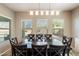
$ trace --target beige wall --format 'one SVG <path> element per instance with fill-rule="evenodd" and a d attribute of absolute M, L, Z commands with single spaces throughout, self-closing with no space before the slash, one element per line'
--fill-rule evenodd
<path fill-rule="evenodd" d="M 5 5 L 0 4 L 0 16 L 3 16 L 8 18 L 11 19 L 11 37 L 14 37 L 15 33 L 15 24 L 14 26 L 15 22 L 14 15 L 15 15 L 13 11 L 4 6 Z M 8 40 L 7 41 L 0 43 L 0 53 L 4 51 L 5 51 L 10 48 L 10 44 Z"/>
<path fill-rule="evenodd" d="M 72 33 L 74 38 L 74 42 L 72 43 L 74 43 L 74 47 L 75 51 L 79 52 L 79 7 L 75 9 L 72 11 Z"/>
<path fill-rule="evenodd" d="M 64 35 L 68 36 L 68 37 L 72 36 L 72 19 L 71 15 L 72 17 L 71 11 L 67 11 L 69 12 L 64 12 L 63 16 L 64 22 Z"/>
<path fill-rule="evenodd" d="M 33 33 L 36 33 L 36 28 L 37 30 L 36 25 L 36 20 L 39 19 L 48 19 L 48 24 L 49 22 L 48 29 L 48 33 L 53 33 L 50 31 L 52 31 L 51 27 L 53 26 L 51 24 L 53 19 L 58 19 L 56 18 L 61 19 L 65 20 L 64 21 L 64 27 L 65 25 L 64 30 L 64 35 L 68 36 L 72 36 L 71 33 L 71 26 L 72 28 L 71 23 L 71 12 L 69 11 L 65 11 L 61 13 L 60 16 L 31 16 L 27 13 L 29 12 L 17 12 L 16 15 L 16 37 L 17 35 L 18 39 L 22 39 L 22 35 L 21 24 L 21 20 L 28 19 L 32 19 L 33 21 Z"/>

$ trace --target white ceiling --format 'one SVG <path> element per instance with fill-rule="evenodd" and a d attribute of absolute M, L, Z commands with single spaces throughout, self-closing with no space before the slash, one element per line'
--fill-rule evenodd
<path fill-rule="evenodd" d="M 33 10 L 39 10 L 37 9 L 45 10 L 49 9 L 49 8 L 53 10 L 62 10 L 66 11 L 67 10 L 71 10 L 79 6 L 79 4 L 77 3 L 50 3 L 52 4 L 46 3 L 39 3 L 41 4 L 37 3 L 5 3 L 3 4 L 14 11 L 18 12 L 22 12 L 30 9 Z"/>

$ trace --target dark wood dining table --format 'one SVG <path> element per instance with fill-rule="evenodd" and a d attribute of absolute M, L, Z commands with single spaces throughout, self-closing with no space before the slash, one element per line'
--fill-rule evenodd
<path fill-rule="evenodd" d="M 39 42 L 28 41 L 27 37 L 26 39 L 21 42 L 20 45 L 27 45 L 27 48 L 32 48 L 32 44 L 37 45 L 49 45 L 47 46 L 51 45 L 60 46 L 64 46 L 63 42 L 62 44 L 62 39 L 60 40 L 61 39 L 57 39 L 55 38 L 49 41 L 37 41 Z"/>
<path fill-rule="evenodd" d="M 62 42 L 62 41 L 61 37 L 60 39 L 56 38 L 52 38 L 52 40 L 48 41 L 44 41 L 44 40 L 41 42 L 42 41 L 34 42 L 32 40 L 30 41 L 29 42 L 27 38 L 23 40 L 20 44 L 21 45 L 26 45 L 28 50 L 30 51 L 32 48 L 32 44 L 35 45 L 47 45 L 47 49 L 49 49 L 49 45 L 60 46 L 65 46 Z M 32 51 L 31 50 L 31 52 L 32 52 Z M 64 52 L 65 52 L 65 51 L 64 50 Z M 64 55 L 64 54 L 63 53 L 63 55 Z"/>

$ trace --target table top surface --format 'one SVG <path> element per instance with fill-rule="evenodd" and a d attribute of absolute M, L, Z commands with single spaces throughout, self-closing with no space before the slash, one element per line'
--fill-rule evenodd
<path fill-rule="evenodd" d="M 27 45 L 27 48 L 32 48 L 32 44 L 37 45 L 51 45 L 60 46 L 64 46 L 64 43 L 63 45 L 62 40 L 54 38 L 55 39 L 53 39 L 50 41 L 44 41 L 40 42 L 42 41 L 36 42 L 28 41 L 28 39 L 23 40 L 20 44 L 21 45 Z"/>

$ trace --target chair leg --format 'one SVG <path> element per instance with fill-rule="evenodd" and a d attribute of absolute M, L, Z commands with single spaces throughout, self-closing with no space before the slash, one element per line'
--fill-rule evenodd
<path fill-rule="evenodd" d="M 69 56 L 69 53 L 67 53 L 67 56 Z"/>
<path fill-rule="evenodd" d="M 69 56 L 69 54 L 70 50 L 67 51 L 67 56 Z"/>
<path fill-rule="evenodd" d="M 14 53 L 13 48 L 11 48 L 12 56 L 14 56 Z"/>
<path fill-rule="evenodd" d="M 16 56 L 15 51 L 14 47 L 13 49 L 12 47 L 12 56 Z"/>
<path fill-rule="evenodd" d="M 13 50 L 12 52 L 12 56 L 14 56 Z"/>
<path fill-rule="evenodd" d="M 65 56 L 66 52 L 66 47 L 63 51 L 62 55 Z"/>

